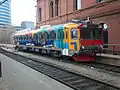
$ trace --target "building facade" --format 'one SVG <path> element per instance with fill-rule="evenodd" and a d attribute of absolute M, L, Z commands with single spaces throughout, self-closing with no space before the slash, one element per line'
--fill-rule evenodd
<path fill-rule="evenodd" d="M 7 1 L 0 5 L 0 27 L 6 27 L 7 25 L 11 25 L 11 0 L 7 0 Z"/>
<path fill-rule="evenodd" d="M 21 28 L 24 29 L 30 28 L 33 29 L 35 28 L 34 23 L 35 22 L 27 21 L 23 21 L 21 24 Z"/>
<path fill-rule="evenodd" d="M 108 28 L 108 44 L 120 44 L 120 38 L 118 37 L 120 33 L 120 29 L 119 31 L 120 25 L 120 0 L 37 0 L 37 7 L 36 20 L 36 24 L 37 28 L 38 28 L 43 25 L 56 24 L 66 23 L 71 21 L 72 19 L 76 19 L 83 20 L 88 18 L 86 17 L 88 17 L 96 23 L 101 24 L 99 23 L 103 23 L 107 24 Z M 120 52 L 120 46 L 115 46 L 114 50 L 119 50 Z M 112 47 L 111 48 L 112 50 Z"/>
<path fill-rule="evenodd" d="M 14 27 L 16 31 L 18 31 L 22 30 L 22 27 L 20 26 L 12 26 Z"/>

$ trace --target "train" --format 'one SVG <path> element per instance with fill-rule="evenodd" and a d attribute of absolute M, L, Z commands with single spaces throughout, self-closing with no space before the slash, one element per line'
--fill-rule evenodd
<path fill-rule="evenodd" d="M 79 20 L 81 21 L 77 22 L 78 23 L 72 22 L 63 24 L 55 25 L 46 25 L 42 26 L 38 29 L 34 30 L 30 30 L 30 29 L 18 31 L 13 35 L 13 40 L 15 45 L 15 49 L 20 50 L 37 52 L 43 54 L 45 54 L 61 58 L 62 57 L 70 57 L 74 59 L 76 61 L 81 61 L 81 62 L 85 61 L 90 62 L 95 60 L 96 56 L 96 54 L 100 52 L 102 47 L 104 43 L 103 38 L 104 40 L 103 33 L 103 29 L 101 25 L 88 22 Z"/>

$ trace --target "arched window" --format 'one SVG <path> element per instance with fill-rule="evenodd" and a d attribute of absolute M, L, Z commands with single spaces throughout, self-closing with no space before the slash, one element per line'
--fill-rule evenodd
<path fill-rule="evenodd" d="M 59 10 L 59 0 L 56 0 L 55 3 L 55 11 L 56 9 L 55 14 L 57 16 L 58 16 Z"/>
<path fill-rule="evenodd" d="M 81 9 L 81 0 L 73 0 L 73 6 L 74 10 L 78 10 Z"/>
<path fill-rule="evenodd" d="M 50 17 L 54 17 L 54 10 L 53 5 L 53 1 L 50 1 Z"/>

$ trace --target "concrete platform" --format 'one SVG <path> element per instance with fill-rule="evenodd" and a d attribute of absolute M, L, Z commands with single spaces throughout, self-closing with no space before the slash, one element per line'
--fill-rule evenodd
<path fill-rule="evenodd" d="M 120 73 L 114 73 L 110 71 L 107 71 L 99 69 L 93 67 L 83 66 L 79 64 L 80 65 L 77 65 L 73 63 L 74 64 L 63 62 L 58 61 L 60 60 L 54 60 L 53 58 L 49 57 L 34 55 L 29 53 L 19 52 L 14 51 L 10 49 L 5 49 L 4 47 L 4 49 L 17 54 L 22 55 L 26 57 L 32 58 L 38 60 L 43 61 L 41 62 L 46 62 L 50 64 L 54 65 L 58 67 L 60 67 L 69 71 L 82 75 L 86 76 L 86 77 L 100 81 L 104 83 L 106 83 L 116 87 L 119 87 L 120 89 Z"/>
<path fill-rule="evenodd" d="M 0 60 L 2 63 L 2 71 L 3 75 L 2 73 L 3 77 L 1 78 L 0 79 L 0 90 L 74 90 L 70 88 L 69 87 L 54 80 L 34 70 L 20 63 L 15 61 L 8 57 L 3 55 L 4 54 L 0 54 Z"/>
<path fill-rule="evenodd" d="M 100 56 L 96 58 L 96 61 L 101 63 L 113 65 L 118 66 L 120 67 L 120 55 L 115 55 L 109 54 L 105 54 L 101 53 L 103 54 L 97 54 L 97 56 Z"/>

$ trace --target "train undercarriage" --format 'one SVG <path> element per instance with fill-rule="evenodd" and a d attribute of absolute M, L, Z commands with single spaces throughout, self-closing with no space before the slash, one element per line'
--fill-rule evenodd
<path fill-rule="evenodd" d="M 96 57 L 96 53 L 100 52 L 99 51 L 93 50 L 94 51 L 89 51 L 85 52 L 81 51 L 78 53 L 76 53 L 71 56 L 67 55 L 63 55 L 61 49 L 52 49 L 40 47 L 35 47 L 37 48 L 30 46 L 24 46 L 20 45 L 22 46 L 16 46 L 15 48 L 16 50 L 25 51 L 35 52 L 39 53 L 43 55 L 47 55 L 56 57 L 61 59 L 61 57 L 65 57 L 63 58 L 65 59 L 69 57 L 76 61 L 85 62 L 89 62 L 94 61 Z"/>

